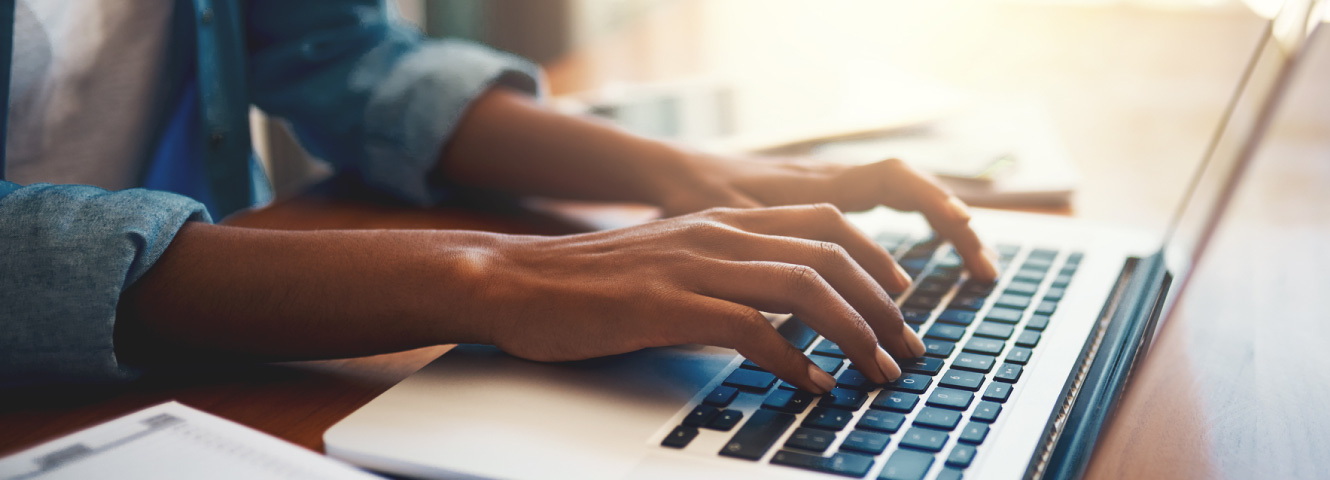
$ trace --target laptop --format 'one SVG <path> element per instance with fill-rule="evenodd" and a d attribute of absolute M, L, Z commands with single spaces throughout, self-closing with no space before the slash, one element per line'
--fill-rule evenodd
<path fill-rule="evenodd" d="M 820 398 L 790 387 L 728 349 L 693 344 L 576 362 L 540 363 L 513 358 L 489 346 L 459 345 L 329 429 L 324 438 L 328 455 L 374 470 L 411 477 L 464 478 L 884 478 L 1072 478 L 1080 475 L 1137 359 L 1148 349 L 1204 249 L 1273 115 L 1293 68 L 1326 9 L 1326 1 L 1289 1 L 1262 36 L 1201 163 L 1161 243 L 1160 236 L 1083 223 L 1073 219 L 986 211 L 976 212 L 973 224 L 999 251 L 1001 276 L 995 284 L 969 282 L 954 251 L 931 236 L 920 219 L 880 209 L 850 216 L 853 222 L 891 251 L 916 282 L 896 299 L 908 323 L 926 339 L 927 356 L 901 364 L 905 374 L 893 383 L 875 386 L 848 363 L 839 349 L 792 316 L 772 316 L 773 327 L 837 380 L 837 389 Z"/>

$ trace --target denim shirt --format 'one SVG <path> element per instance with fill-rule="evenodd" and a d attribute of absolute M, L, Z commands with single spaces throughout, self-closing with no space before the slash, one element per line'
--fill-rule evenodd
<path fill-rule="evenodd" d="M 428 39 L 399 20 L 384 0 L 193 0 L 193 14 L 177 32 L 187 32 L 177 48 L 197 48 L 197 62 L 178 66 L 196 69 L 207 172 L 215 193 L 241 199 L 222 211 L 229 212 L 261 200 L 261 173 L 249 167 L 247 111 L 251 104 L 290 123 L 304 148 L 343 171 L 356 174 L 368 185 L 422 206 L 437 202 L 443 191 L 426 175 L 439 160 L 444 145 L 473 99 L 495 84 L 539 95 L 542 89 L 539 68 L 519 58 L 466 42 Z M 108 191 L 89 186 L 36 184 L 24 186 L 0 180 L 0 386 L 66 382 L 112 382 L 135 378 L 141 371 L 117 361 L 113 339 L 117 304 L 122 292 L 151 268 L 186 221 L 211 222 L 201 203 L 179 194 L 143 189 Z"/>

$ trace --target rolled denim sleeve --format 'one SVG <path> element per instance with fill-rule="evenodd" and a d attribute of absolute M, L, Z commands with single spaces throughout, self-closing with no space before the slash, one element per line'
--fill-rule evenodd
<path fill-rule="evenodd" d="M 8 386 L 66 382 L 107 382 L 133 378 L 137 371 L 116 361 L 113 339 L 116 309 L 122 291 L 141 277 L 162 254 L 177 232 L 188 221 L 211 221 L 201 203 L 177 194 L 139 189 L 112 192 L 89 186 L 37 184 L 26 186 L 0 181 L 0 264 L 0 386 Z"/>
<path fill-rule="evenodd" d="M 539 67 L 521 58 L 464 41 L 428 39 L 396 18 L 395 12 L 380 0 L 290 0 L 250 2 L 247 15 L 250 55 L 250 85 L 253 102 L 267 112 L 289 121 L 305 149 L 341 170 L 357 173 L 368 185 L 422 206 L 439 202 L 445 193 L 440 186 L 431 184 L 428 174 L 439 161 L 445 144 L 471 103 L 487 89 L 497 84 L 540 97 L 543 89 Z"/>

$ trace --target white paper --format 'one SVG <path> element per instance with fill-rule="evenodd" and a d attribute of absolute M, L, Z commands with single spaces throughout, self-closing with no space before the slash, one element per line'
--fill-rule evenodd
<path fill-rule="evenodd" d="M 256 479 L 378 479 L 375 476 L 263 433 L 175 402 L 169 402 L 130 414 L 0 459 L 0 478 L 7 479 Z"/>

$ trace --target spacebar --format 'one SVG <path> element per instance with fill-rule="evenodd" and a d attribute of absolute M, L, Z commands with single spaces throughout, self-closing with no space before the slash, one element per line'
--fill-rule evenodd
<path fill-rule="evenodd" d="M 759 409 L 751 417 L 736 433 L 728 443 L 721 449 L 721 455 L 752 460 L 759 460 L 782 434 L 786 430 L 794 423 L 795 419 L 794 415 L 766 409 Z"/>

